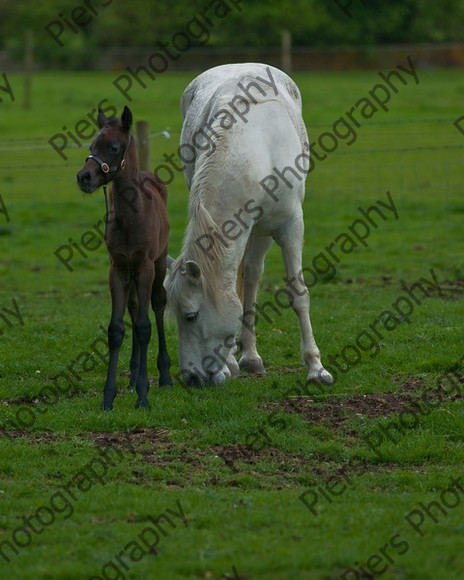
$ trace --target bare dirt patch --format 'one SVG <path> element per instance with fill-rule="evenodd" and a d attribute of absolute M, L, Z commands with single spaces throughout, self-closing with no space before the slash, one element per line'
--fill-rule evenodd
<path fill-rule="evenodd" d="M 440 288 L 444 298 L 452 300 L 455 299 L 459 299 L 464 293 L 464 280 L 454 280 L 452 281 L 446 280 L 440 283 Z"/>
<path fill-rule="evenodd" d="M 131 443 L 138 451 L 137 447 L 142 444 L 152 447 L 161 447 L 166 446 L 169 442 L 169 435 L 170 431 L 167 429 L 139 428 L 124 432 L 86 432 L 82 434 L 84 437 L 92 439 L 95 444 L 105 447 L 114 445 L 121 446 Z"/>
<path fill-rule="evenodd" d="M 354 422 L 358 423 L 364 418 L 386 417 L 390 415 L 398 414 L 415 401 L 427 385 L 425 378 L 418 376 L 412 376 L 396 375 L 392 381 L 400 386 L 400 390 L 396 392 L 358 394 L 348 397 L 335 395 L 326 397 L 323 401 L 314 399 L 308 396 L 298 396 L 282 401 L 271 402 L 263 405 L 262 408 L 272 411 L 279 410 L 290 413 L 297 413 L 306 421 L 334 430 L 341 430 L 345 435 L 358 436 L 358 431 L 347 423 Z M 427 400 L 444 402 L 460 400 L 464 398 L 461 392 L 448 394 L 450 387 L 442 381 L 433 389 L 428 389 Z M 460 384 L 464 385 L 464 376 L 458 376 L 454 379 Z M 443 392 L 439 390 L 443 387 Z M 455 390 L 459 391 L 459 387 Z"/>

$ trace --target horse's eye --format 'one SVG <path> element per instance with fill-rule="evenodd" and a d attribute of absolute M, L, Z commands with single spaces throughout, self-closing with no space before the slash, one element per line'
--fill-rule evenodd
<path fill-rule="evenodd" d="M 111 152 L 116 154 L 117 153 L 119 152 L 120 148 L 119 144 L 117 143 L 112 143 L 111 146 Z"/>
<path fill-rule="evenodd" d="M 190 312 L 185 314 L 185 318 L 187 321 L 188 322 L 193 322 L 198 318 L 199 312 L 197 311 L 193 312 Z"/>

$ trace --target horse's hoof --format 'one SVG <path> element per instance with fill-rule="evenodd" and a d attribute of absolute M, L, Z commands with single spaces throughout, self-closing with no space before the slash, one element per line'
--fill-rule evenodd
<path fill-rule="evenodd" d="M 240 358 L 239 365 L 240 369 L 253 374 L 265 374 L 266 372 L 265 368 L 260 358 L 256 359 L 246 359 Z"/>
<path fill-rule="evenodd" d="M 239 376 L 240 374 L 240 369 L 239 365 L 235 359 L 236 358 L 229 358 L 226 363 L 226 365 L 230 373 L 230 377 L 234 378 Z"/>
<path fill-rule="evenodd" d="M 112 403 L 107 403 L 103 402 L 100 407 L 100 410 L 107 411 L 113 410 L 113 406 Z"/>
<path fill-rule="evenodd" d="M 333 378 L 331 374 L 322 367 L 316 371 L 309 371 L 307 378 L 307 383 L 311 383 L 329 386 L 333 384 Z"/>

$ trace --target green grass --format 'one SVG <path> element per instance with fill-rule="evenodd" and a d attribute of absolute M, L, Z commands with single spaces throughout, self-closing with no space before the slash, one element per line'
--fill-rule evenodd
<path fill-rule="evenodd" d="M 106 578 L 205 579 L 234 578 L 233 566 L 244 580 L 337 579 L 347 568 L 377 562 L 384 579 L 459 579 L 462 574 L 463 508 L 462 504 L 423 522 L 423 538 L 404 519 L 421 502 L 440 501 L 440 493 L 463 471 L 463 401 L 451 396 L 394 442 L 385 439 L 376 455 L 362 436 L 400 418 L 401 406 L 373 415 L 349 407 L 350 397 L 402 393 L 402 385 L 420 384 L 435 390 L 438 376 L 451 370 L 462 376 L 463 330 L 462 151 L 464 140 L 452 123 L 462 112 L 464 88 L 461 71 L 419 71 L 420 85 L 407 84 L 388 103 L 389 110 L 362 122 L 353 145 L 343 143 L 310 173 L 305 204 L 306 235 L 303 262 L 306 266 L 360 216 L 358 207 L 367 208 L 390 191 L 400 218 L 380 221 L 363 246 L 341 257 L 334 277 L 323 276 L 311 291 L 312 323 L 323 360 L 338 354 L 402 295 L 401 280 L 410 285 L 434 271 L 442 290 L 417 304 L 409 319 L 385 334 L 374 358 L 367 354 L 322 395 L 314 386 L 290 408 L 287 402 L 306 376 L 300 359 L 296 319 L 288 308 L 258 321 L 258 347 L 269 372 L 263 377 L 242 376 L 221 386 L 188 393 L 176 380 L 173 390 L 150 389 L 151 411 L 134 410 L 135 396 L 126 389 L 130 340 L 126 340 L 121 353 L 119 392 L 113 413 L 98 411 L 106 367 L 98 357 L 84 369 L 83 360 L 95 351 L 91 343 L 103 336 L 111 309 L 107 284 L 108 260 L 104 246 L 73 259 L 70 273 L 53 253 L 70 238 L 77 242 L 105 213 L 102 194 L 83 198 L 74 182 L 88 147 L 69 149 L 65 162 L 46 142 L 64 126 L 73 129 L 104 97 L 120 111 L 125 102 L 112 85 L 117 73 L 40 73 L 33 78 L 32 109 L 22 110 L 22 77 L 8 73 L 16 102 L 1 104 L 0 194 L 8 210 L 10 222 L 0 213 L 0 236 L 2 241 L 0 307 L 12 310 L 15 297 L 25 324 L 10 315 L 11 327 L 0 317 L 2 356 L 0 362 L 1 426 L 18 414 L 32 425 L 22 435 L 9 425 L 10 437 L 1 437 L 0 542 L 11 539 L 14 530 L 41 506 L 50 506 L 50 498 L 92 464 L 104 449 L 112 449 L 113 462 L 102 479 L 85 490 L 74 489 L 73 513 L 63 505 L 54 522 L 8 563 L 0 558 L 1 578 L 28 580 L 102 577 L 101 570 L 149 525 L 149 519 L 181 503 L 189 526 L 177 519 L 175 529 L 167 525 L 154 554 L 128 560 L 129 570 L 106 569 Z M 304 101 L 304 116 L 312 141 L 326 131 L 379 81 L 375 72 L 294 74 Z M 177 149 L 181 124 L 179 97 L 194 73 L 162 75 L 146 89 L 133 90 L 131 106 L 136 120 L 147 120 L 153 133 L 169 128 L 171 140 L 159 135 L 151 140 L 152 166 Z M 170 254 L 179 254 L 185 225 L 188 192 L 181 174 L 169 186 Z M 265 304 L 285 283 L 279 248 L 270 249 L 258 303 Z M 80 376 L 74 393 L 62 382 L 63 393 L 47 402 L 38 395 L 72 364 Z M 174 376 L 178 374 L 176 324 L 167 319 L 167 336 Z M 318 516 L 313 515 L 298 498 L 310 488 L 318 494 Z M 343 493 L 331 496 L 326 487 L 352 478 Z M 150 346 L 149 376 L 157 377 L 154 340 Z M 347 404 L 337 422 L 331 412 L 339 400 Z M 132 448 L 122 446 L 128 433 Z"/>

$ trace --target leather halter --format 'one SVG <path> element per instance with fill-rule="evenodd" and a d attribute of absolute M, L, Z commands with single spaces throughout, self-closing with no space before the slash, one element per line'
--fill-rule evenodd
<path fill-rule="evenodd" d="M 100 168 L 105 175 L 107 182 L 109 173 L 115 173 L 119 171 L 124 169 L 126 165 L 125 155 L 128 148 L 132 140 L 132 135 L 129 135 L 129 138 L 123 153 L 122 158 L 119 164 L 115 166 L 111 167 L 105 162 L 98 157 L 92 154 L 86 158 L 86 163 L 90 159 L 94 160 L 99 164 Z"/>

